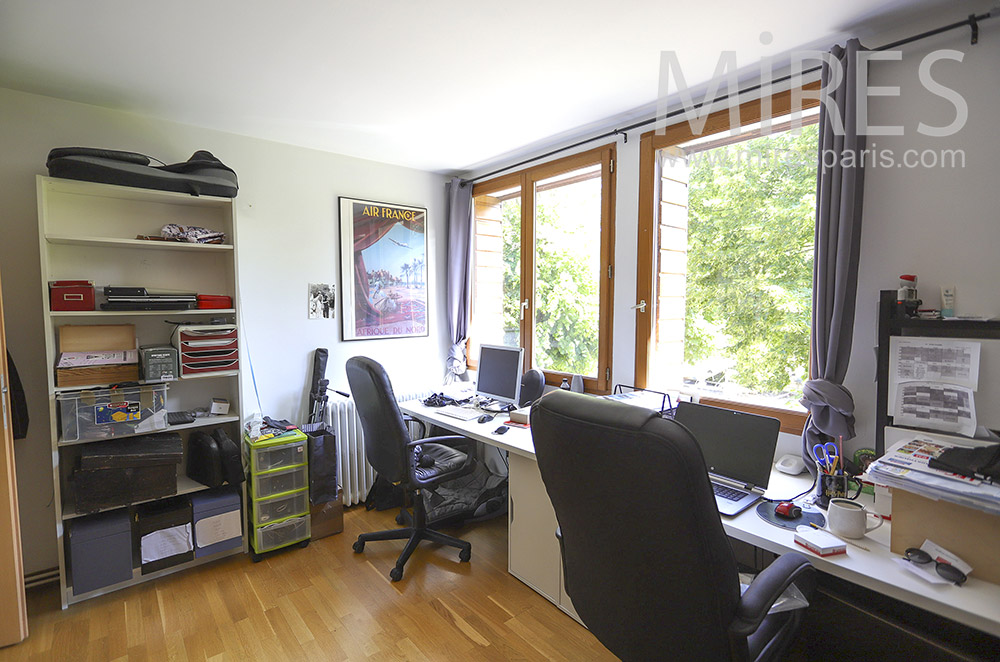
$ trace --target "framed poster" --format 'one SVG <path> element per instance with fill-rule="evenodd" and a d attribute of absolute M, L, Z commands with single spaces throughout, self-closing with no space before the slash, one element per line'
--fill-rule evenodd
<path fill-rule="evenodd" d="M 426 229 L 427 212 L 425 208 L 339 197 L 340 208 L 343 340 L 350 340 L 427 336 Z"/>

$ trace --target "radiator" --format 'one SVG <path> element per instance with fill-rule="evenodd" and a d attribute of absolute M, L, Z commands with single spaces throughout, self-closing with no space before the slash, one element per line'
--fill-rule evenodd
<path fill-rule="evenodd" d="M 332 394 L 329 401 L 329 424 L 336 436 L 339 455 L 339 478 L 344 506 L 350 506 L 364 501 L 374 481 L 375 473 L 366 460 L 363 431 L 353 399 L 340 397 Z M 425 392 L 402 395 L 397 394 L 397 402 L 425 398 L 431 394 L 431 390 Z"/>

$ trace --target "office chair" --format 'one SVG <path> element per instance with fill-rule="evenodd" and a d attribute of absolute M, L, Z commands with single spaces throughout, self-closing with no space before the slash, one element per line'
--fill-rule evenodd
<path fill-rule="evenodd" d="M 348 381 L 362 425 L 367 460 L 379 475 L 395 484 L 400 483 L 407 494 L 412 496 L 413 514 L 408 518 L 412 524 L 405 528 L 360 534 L 353 546 L 355 553 L 362 553 L 367 541 L 408 539 L 389 576 L 393 582 L 402 579 L 405 564 L 421 540 L 428 540 L 458 548 L 460 561 L 467 562 L 471 556 L 471 543 L 427 527 L 425 503 L 419 491 L 473 471 L 472 441 L 460 436 L 434 437 L 415 441 L 411 439 L 396 401 L 389 378 L 381 365 L 368 357 L 353 357 L 345 363 Z M 450 447 L 437 442 L 447 442 Z"/>
<path fill-rule="evenodd" d="M 529 405 L 539 398 L 543 394 L 545 387 L 545 382 L 544 373 L 538 369 L 530 369 L 522 375 L 521 382 L 520 395 L 518 407 L 524 407 Z"/>
<path fill-rule="evenodd" d="M 704 460 L 695 439 L 682 425 L 639 407 L 558 390 L 545 395 L 531 407 L 531 427 L 540 473 L 557 517 L 565 587 L 580 618 L 601 643 L 623 660 L 722 660 L 739 662 L 777 660 L 785 653 L 800 622 L 802 609 L 767 615 L 770 607 L 792 582 L 809 598 L 816 586 L 815 570 L 803 555 L 793 552 L 781 556 L 760 574 L 741 598 L 737 565 L 717 511 Z"/>

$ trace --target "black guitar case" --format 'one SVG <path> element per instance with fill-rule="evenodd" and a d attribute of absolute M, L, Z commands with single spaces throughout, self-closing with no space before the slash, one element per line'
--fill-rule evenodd
<path fill-rule="evenodd" d="M 49 153 L 46 165 L 50 176 L 54 177 L 184 193 L 234 198 L 238 191 L 237 174 L 208 151 L 200 150 L 194 153 L 187 161 L 169 165 L 151 166 L 149 157 L 131 152 L 75 147 L 53 149 Z"/>

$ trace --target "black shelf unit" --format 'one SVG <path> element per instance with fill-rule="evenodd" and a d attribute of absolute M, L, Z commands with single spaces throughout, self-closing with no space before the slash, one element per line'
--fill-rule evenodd
<path fill-rule="evenodd" d="M 901 306 L 896 304 L 896 290 L 883 290 L 880 292 L 878 322 L 876 427 L 875 432 L 875 452 L 880 456 L 885 453 L 884 436 L 884 427 L 893 424 L 892 417 L 888 416 L 890 337 L 897 336 L 935 337 L 967 339 L 1000 339 L 1000 321 L 995 320 L 983 321 L 959 320 L 933 320 L 913 318 L 906 316 Z"/>

